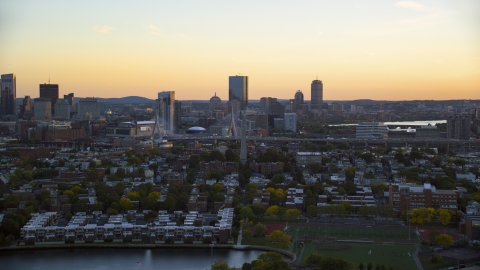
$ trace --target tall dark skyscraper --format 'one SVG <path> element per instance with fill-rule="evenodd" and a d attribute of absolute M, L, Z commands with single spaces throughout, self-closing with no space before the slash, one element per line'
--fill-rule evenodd
<path fill-rule="evenodd" d="M 15 102 L 16 98 L 16 74 L 1 74 L 0 109 L 0 115 L 14 115 L 16 112 L 16 106 Z"/>
<path fill-rule="evenodd" d="M 311 108 L 314 109 L 321 110 L 323 105 L 323 84 L 321 80 L 313 80 L 311 84 Z"/>
<path fill-rule="evenodd" d="M 245 111 L 248 104 L 248 76 L 229 76 L 229 101 L 231 102 L 235 100 L 240 101 L 241 103 L 240 109 Z"/>
<path fill-rule="evenodd" d="M 40 93 L 40 98 L 50 98 L 51 102 L 51 108 L 52 110 L 50 115 L 54 115 L 54 109 L 57 99 L 58 101 L 59 95 L 59 88 L 58 84 L 52 84 L 48 83 L 50 84 L 41 84 L 39 85 Z"/>
<path fill-rule="evenodd" d="M 69 93 L 68 95 L 64 95 L 64 99 L 67 100 L 70 105 L 70 106 L 74 106 L 75 102 L 74 104 L 74 93 Z"/>

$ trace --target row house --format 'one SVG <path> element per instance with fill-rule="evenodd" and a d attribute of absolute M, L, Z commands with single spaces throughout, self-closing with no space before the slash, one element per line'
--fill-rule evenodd
<path fill-rule="evenodd" d="M 287 209 L 298 209 L 299 211 L 303 211 L 303 198 L 304 192 L 303 194 L 303 189 L 291 188 L 289 188 L 287 194 L 287 199 L 285 204 Z"/>
<path fill-rule="evenodd" d="M 214 226 L 193 227 L 193 221 L 198 218 L 198 212 L 194 212 L 189 214 L 186 219 L 187 222 L 192 221 L 187 225 L 177 226 L 176 222 L 172 222 L 167 214 L 161 214 L 152 225 L 136 225 L 129 223 L 121 222 L 123 215 L 111 216 L 108 222 L 104 225 L 90 224 L 83 222 L 85 216 L 76 216 L 76 222 L 70 223 L 66 227 L 51 226 L 51 218 L 55 218 L 55 213 L 48 213 L 35 216 L 28 224 L 22 228 L 22 240 L 32 242 L 57 242 L 61 241 L 66 243 L 83 242 L 90 243 L 102 241 L 108 242 L 117 240 L 127 242 L 149 238 L 151 244 L 158 241 L 162 242 L 174 243 L 180 241 L 183 243 L 191 243 L 194 241 L 200 241 L 206 243 L 210 243 L 215 242 L 225 244 L 231 239 L 231 232 L 233 217 L 233 208 L 223 208 L 218 213 L 219 222 Z"/>

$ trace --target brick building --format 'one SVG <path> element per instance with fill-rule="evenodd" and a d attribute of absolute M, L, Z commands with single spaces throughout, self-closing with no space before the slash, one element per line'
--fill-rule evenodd
<path fill-rule="evenodd" d="M 249 167 L 253 172 L 261 174 L 265 176 L 267 176 L 283 172 L 283 163 L 281 162 L 271 162 L 259 163 L 254 162 L 250 163 Z"/>
<path fill-rule="evenodd" d="M 239 171 L 239 163 L 237 162 L 226 162 L 216 161 L 212 161 L 210 162 L 200 162 L 200 170 L 207 172 L 210 171 L 218 171 L 226 174 L 235 173 Z"/>
<path fill-rule="evenodd" d="M 395 212 L 405 211 L 417 208 L 433 208 L 437 209 L 439 208 L 457 211 L 458 207 L 457 201 L 458 197 L 458 191 L 450 190 L 439 190 L 434 186 L 428 183 L 421 185 L 417 185 L 409 183 L 393 184 L 389 188 L 389 198 L 390 206 Z"/>

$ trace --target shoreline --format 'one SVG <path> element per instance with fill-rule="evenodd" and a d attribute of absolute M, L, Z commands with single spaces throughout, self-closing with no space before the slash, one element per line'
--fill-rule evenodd
<path fill-rule="evenodd" d="M 66 244 L 60 245 L 39 245 L 19 246 L 1 247 L 0 252 L 28 251 L 50 249 L 83 249 L 87 248 L 89 249 L 93 248 L 98 249 L 207 249 L 211 248 L 210 246 L 205 244 L 199 245 L 200 244 L 188 245 L 162 244 Z M 270 252 L 277 252 L 290 259 L 290 264 L 296 260 L 296 254 L 290 252 L 285 250 L 269 247 L 250 245 L 223 245 L 219 244 L 212 247 L 215 249 L 229 249 L 241 251 L 244 250 L 254 250 Z"/>

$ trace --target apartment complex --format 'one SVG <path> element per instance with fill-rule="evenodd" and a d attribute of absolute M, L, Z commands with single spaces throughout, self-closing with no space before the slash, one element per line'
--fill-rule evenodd
<path fill-rule="evenodd" d="M 138 225 L 126 222 L 123 215 L 113 215 L 108 217 L 100 212 L 95 212 L 91 215 L 87 215 L 83 212 L 78 212 L 70 221 L 66 226 L 58 226 L 54 225 L 56 218 L 56 212 L 49 212 L 42 214 L 37 213 L 32 215 L 31 219 L 21 230 L 21 240 L 31 244 L 38 244 L 52 242 L 79 243 L 91 243 L 119 241 L 146 241 L 152 244 L 171 243 L 218 243 L 225 244 L 232 240 L 231 236 L 233 216 L 233 208 L 226 208 L 218 211 L 217 218 L 219 222 L 214 226 L 208 226 L 194 227 L 194 221 L 202 218 L 195 210 L 190 212 L 185 216 L 184 225 L 179 225 L 170 219 L 170 215 L 165 212 L 160 212 L 158 217 L 151 223 L 144 225 Z M 137 213 L 134 211 L 128 211 L 131 216 L 143 218 L 144 213 Z M 108 220 L 102 225 L 91 223 L 99 220 Z"/>

